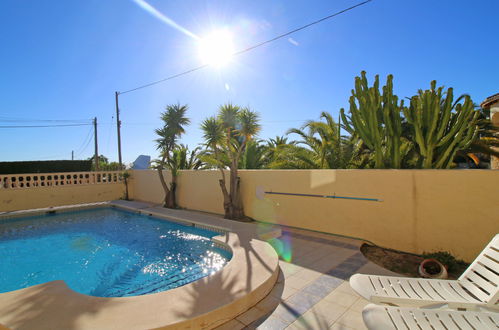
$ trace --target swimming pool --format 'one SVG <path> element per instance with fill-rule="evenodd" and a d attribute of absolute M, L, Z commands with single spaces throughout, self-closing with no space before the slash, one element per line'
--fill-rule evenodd
<path fill-rule="evenodd" d="M 7 220 L 0 224 L 0 292 L 7 292 L 55 280 L 64 280 L 71 289 L 84 294 L 101 297 L 118 297 L 142 295 L 159 292 L 178 287 L 214 273 L 222 268 L 231 257 L 231 253 L 216 246 L 211 238 L 219 233 L 130 212 L 111 208 L 99 208 L 89 210 L 75 211 Z"/>

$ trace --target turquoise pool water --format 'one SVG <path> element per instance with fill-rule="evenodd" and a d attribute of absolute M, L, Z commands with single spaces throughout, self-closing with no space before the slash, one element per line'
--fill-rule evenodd
<path fill-rule="evenodd" d="M 210 239 L 218 233 L 116 209 L 110 208 L 95 209 L 7 220 L 0 223 L 0 292 L 7 292 L 55 280 L 64 280 L 71 289 L 84 294 L 103 297 L 117 297 L 143 295 L 162 291 L 181 286 L 213 273 L 221 269 L 231 257 L 230 253 L 215 246 Z"/>

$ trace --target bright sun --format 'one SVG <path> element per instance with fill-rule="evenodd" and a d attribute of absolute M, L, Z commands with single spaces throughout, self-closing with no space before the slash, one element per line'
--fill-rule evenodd
<path fill-rule="evenodd" d="M 200 40 L 199 45 L 199 53 L 202 61 L 205 64 L 213 65 L 219 67 L 229 62 L 234 52 L 233 42 L 231 33 L 226 30 L 218 30 L 213 32 L 204 38 Z"/>

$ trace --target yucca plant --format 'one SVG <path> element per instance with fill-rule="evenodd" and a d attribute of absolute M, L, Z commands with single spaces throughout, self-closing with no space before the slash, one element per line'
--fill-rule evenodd
<path fill-rule="evenodd" d="M 201 126 L 204 133 L 203 137 L 205 141 L 206 153 L 202 159 L 210 164 L 220 170 L 221 176 L 219 182 L 223 195 L 223 202 L 225 218 L 230 219 L 241 220 L 245 220 L 244 210 L 240 193 L 240 178 L 238 175 L 238 168 L 240 164 L 240 160 L 246 149 L 248 144 L 260 130 L 259 117 L 257 113 L 252 111 L 248 108 L 243 108 L 229 103 L 221 106 L 216 117 L 210 117 L 204 120 Z M 227 167 L 230 171 L 229 178 L 229 191 L 226 185 L 227 180 L 224 171 Z"/>
<path fill-rule="evenodd" d="M 176 168 L 172 168 L 171 165 L 174 160 L 174 156 L 173 151 L 176 147 L 178 138 L 185 132 L 184 126 L 188 125 L 190 121 L 185 115 L 188 109 L 187 105 L 174 104 L 176 105 L 168 105 L 165 110 L 161 115 L 161 119 L 163 123 L 162 127 L 154 131 L 160 137 L 154 141 L 156 141 L 157 148 L 160 152 L 160 158 L 155 163 L 155 167 L 157 170 L 165 195 L 163 202 L 164 207 L 171 208 L 177 208 L 176 197 L 177 176 L 178 172 Z M 163 174 L 163 169 L 169 169 L 172 175 L 172 179 L 169 185 L 166 181 Z"/>

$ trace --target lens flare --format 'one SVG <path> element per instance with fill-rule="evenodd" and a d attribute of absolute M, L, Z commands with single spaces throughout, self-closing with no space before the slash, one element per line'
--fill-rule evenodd
<path fill-rule="evenodd" d="M 156 18 L 165 23 L 171 27 L 185 34 L 190 37 L 195 39 L 199 39 L 199 37 L 193 33 L 177 23 L 173 20 L 162 13 L 144 0 L 131 0 L 134 2 L 140 7 Z"/>
<path fill-rule="evenodd" d="M 274 238 L 270 239 L 267 241 L 275 250 L 279 257 L 283 260 L 287 262 L 291 262 L 292 260 L 292 256 L 291 241 L 289 235 L 285 234 L 284 232 L 280 238 Z"/>
<path fill-rule="evenodd" d="M 232 34 L 227 30 L 218 30 L 213 32 L 199 41 L 199 53 L 202 61 L 205 64 L 213 65 L 219 67 L 229 62 L 234 54 L 234 50 Z"/>

